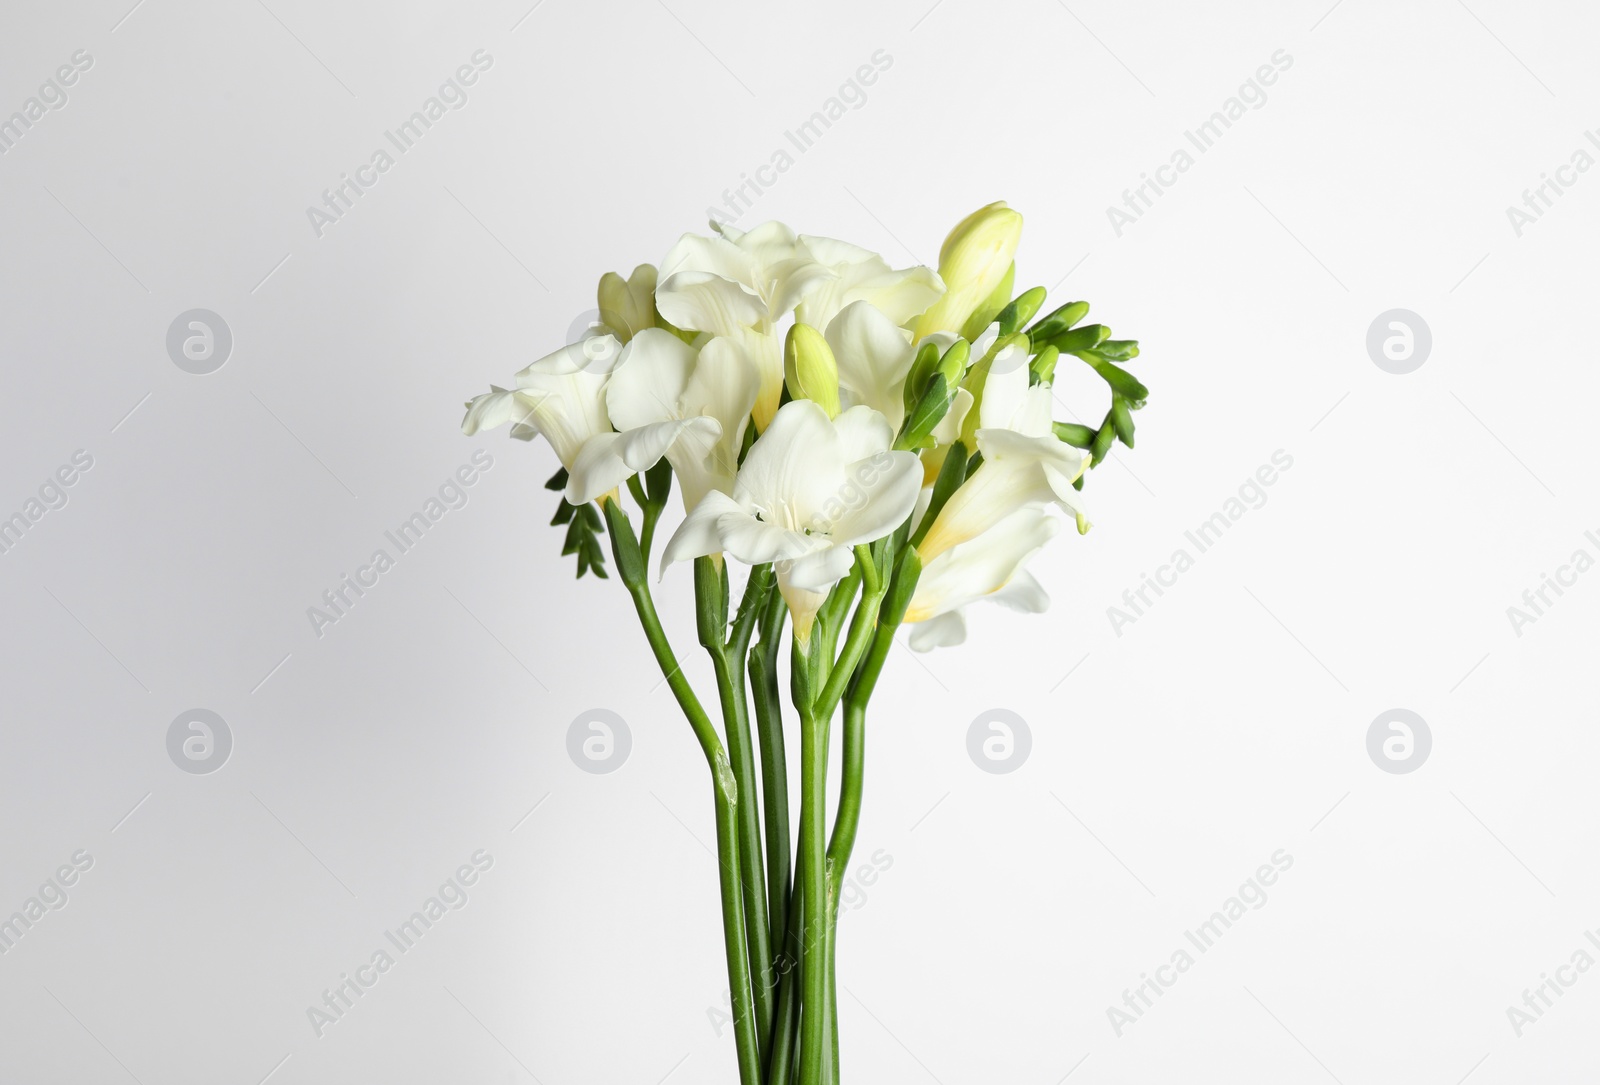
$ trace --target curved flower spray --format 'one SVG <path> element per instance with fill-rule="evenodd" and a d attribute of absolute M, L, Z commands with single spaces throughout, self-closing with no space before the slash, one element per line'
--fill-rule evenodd
<path fill-rule="evenodd" d="M 1138 344 L 1085 321 L 1089 304 L 1073 301 L 1042 316 L 1043 288 L 1012 295 L 1022 216 L 998 202 L 963 218 L 941 246 L 939 268 L 894 269 L 880 255 L 839 240 L 797 234 L 780 223 L 682 238 L 656 267 L 603 276 L 597 289 L 601 321 L 584 339 L 542 358 L 466 405 L 465 434 L 508 423 L 515 438 L 545 437 L 562 465 L 547 487 L 563 492 L 554 524 L 567 527 L 563 554 L 575 555 L 578 575 L 608 576 L 600 537 L 609 534 L 611 561 L 630 595 L 654 656 L 707 759 L 716 821 L 722 917 L 741 1085 L 836 1085 L 839 1079 L 835 964 L 840 882 L 850 859 L 861 807 L 866 709 L 901 624 L 919 652 L 964 642 L 967 606 L 985 599 L 1028 614 L 1046 610 L 1049 596 L 1025 567 L 1069 522 L 1086 533 L 1085 476 L 1119 441 L 1130 448 L 1147 389 L 1120 364 L 1138 356 Z M 720 729 L 683 673 L 654 605 L 651 582 L 692 561 L 698 639 L 714 665 Z M 1055 368 L 1070 356 L 1090 366 L 1107 384 L 1111 404 L 1098 427 L 1056 420 Z M 790 691 L 802 756 L 798 838 L 792 832 L 778 658 L 788 624 Z M 651 569 L 655 534 L 677 478 L 685 513 Z M 825 783 L 838 715 L 842 781 L 830 828 Z M 728 559 L 748 568 L 737 607 L 730 601 L 738 576 Z"/>

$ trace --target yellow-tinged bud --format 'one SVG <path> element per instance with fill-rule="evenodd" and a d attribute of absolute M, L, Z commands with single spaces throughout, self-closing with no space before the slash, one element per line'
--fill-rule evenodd
<path fill-rule="evenodd" d="M 597 296 L 600 320 L 621 343 L 625 343 L 641 331 L 658 326 L 654 295 L 657 279 L 656 269 L 652 265 L 642 264 L 635 268 L 629 279 L 625 280 L 616 272 L 606 272 L 599 281 Z"/>
<path fill-rule="evenodd" d="M 793 399 L 810 399 L 823 408 L 831 419 L 840 414 L 839 379 L 837 363 L 829 344 L 818 330 L 807 324 L 796 322 L 787 335 L 784 359 L 785 383 Z"/>
<path fill-rule="evenodd" d="M 966 323 L 990 298 L 1005 279 L 1012 265 L 1022 229 L 1022 216 L 1001 201 L 985 206 L 966 217 L 950 232 L 940 251 L 939 272 L 947 291 L 918 320 L 916 333 L 919 338 L 937 331 L 960 332 Z"/>

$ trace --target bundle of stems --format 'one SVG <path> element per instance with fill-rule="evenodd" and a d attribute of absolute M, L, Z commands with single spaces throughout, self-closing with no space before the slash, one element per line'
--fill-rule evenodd
<path fill-rule="evenodd" d="M 655 607 L 648 576 L 652 538 L 671 485 L 666 463 L 628 484 L 641 514 L 639 531 L 615 492 L 601 499 L 616 569 L 629 592 L 657 663 L 703 750 L 711 773 L 724 940 L 741 1085 L 837 1085 L 839 1078 L 836 949 L 840 888 L 854 847 L 861 811 L 867 707 L 922 570 L 909 520 L 890 536 L 854 548 L 855 568 L 831 590 L 807 636 L 791 638 L 790 699 L 800 731 L 801 785 L 797 851 L 794 846 L 778 660 L 788 612 L 772 565 L 753 566 L 736 610 L 730 614 L 729 569 L 720 556 L 697 558 L 694 564 L 698 641 L 710 656 L 716 680 L 722 727 L 720 733 L 678 662 Z M 829 832 L 826 784 L 834 718 L 842 716 L 840 789 Z M 929 508 L 921 523 L 930 523 L 937 509 Z M 965 462 L 958 444 L 953 459 Z"/>

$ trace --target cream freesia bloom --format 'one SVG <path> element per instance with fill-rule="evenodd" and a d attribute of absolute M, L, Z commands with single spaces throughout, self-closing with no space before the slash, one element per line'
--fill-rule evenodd
<path fill-rule="evenodd" d="M 583 447 L 572 470 L 573 484 L 583 493 L 602 486 L 601 493 L 666 457 L 678 479 L 685 509 L 693 509 L 710 491 L 732 492 L 739 452 L 756 394 L 756 376 L 727 339 L 712 338 L 698 351 L 671 332 L 648 328 L 634 336 L 622 352 L 604 394 L 609 419 L 619 432 L 598 436 Z"/>
<path fill-rule="evenodd" d="M 910 647 L 919 651 L 962 643 L 967 635 L 963 608 L 983 598 L 1024 612 L 1039 613 L 1048 607 L 1048 595 L 1023 567 L 1060 529 L 1059 521 L 1042 508 L 1026 507 L 1011 513 L 974 538 L 941 551 L 922 572 L 904 621 L 915 624 L 910 633 Z"/>
<path fill-rule="evenodd" d="M 782 338 L 776 334 L 777 323 L 792 313 L 807 293 L 836 274 L 816 261 L 800 246 L 794 232 L 781 223 L 769 222 L 744 233 L 723 225 L 717 237 L 685 234 L 662 261 L 655 301 L 659 313 L 676 327 L 731 339 L 759 374 L 760 384 L 754 418 L 758 429 L 764 429 L 778 408 L 783 385 Z"/>
<path fill-rule="evenodd" d="M 894 433 L 885 418 L 867 406 L 852 407 L 831 420 L 820 406 L 805 399 L 786 403 L 751 448 L 737 474 L 731 495 L 712 490 L 694 507 L 664 549 L 661 569 L 680 561 L 723 551 L 748 564 L 775 563 L 779 587 L 793 615 L 796 636 L 803 645 L 809 637 L 814 618 L 828 590 L 851 569 L 854 559 L 852 548 L 892 533 L 913 511 L 920 487 L 921 470 L 915 453 L 890 451 Z"/>
<path fill-rule="evenodd" d="M 900 270 L 893 269 L 881 255 L 846 242 L 803 234 L 799 239 L 801 247 L 817 263 L 831 271 L 835 277 L 815 284 L 798 304 L 796 318 L 819 328 L 826 328 L 841 311 L 854 302 L 868 301 L 898 326 L 905 326 L 935 303 L 945 291 L 945 285 L 936 272 L 922 265 Z"/>
<path fill-rule="evenodd" d="M 1055 505 L 1075 515 L 1081 532 L 1089 525 L 1080 494 L 1071 485 L 1089 465 L 1089 457 L 1056 438 L 1051 427 L 1051 387 L 1043 383 L 1029 387 L 1026 364 L 1016 364 L 1000 352 L 982 385 L 975 442 L 984 459 L 978 469 L 958 488 L 938 514 L 918 550 L 926 568 L 944 551 L 971 540 L 1017 510 Z"/>
<path fill-rule="evenodd" d="M 620 348 L 613 337 L 603 336 L 567 346 L 532 363 L 515 375 L 515 389 L 496 388 L 469 401 L 461 429 L 467 436 L 510 422 L 512 437 L 529 441 L 536 435 L 545 436 L 570 476 L 565 498 L 574 505 L 595 499 L 625 479 L 626 474 L 592 493 L 575 485 L 570 475 L 585 446 L 595 438 L 612 432 L 601 394 L 609 377 L 608 366 L 596 365 L 592 351 L 595 339 L 606 340 L 598 354 L 611 357 Z"/>

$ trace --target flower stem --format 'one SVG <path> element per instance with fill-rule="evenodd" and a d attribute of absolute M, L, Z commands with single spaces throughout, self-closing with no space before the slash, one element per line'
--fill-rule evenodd
<path fill-rule="evenodd" d="M 803 798 L 800 832 L 801 873 L 804 894 L 802 939 L 806 958 L 803 980 L 803 1000 L 801 1022 L 801 1085 L 821 1085 L 824 1080 L 828 1022 L 826 948 L 829 908 L 824 839 L 827 722 L 806 718 L 802 722 L 802 784 Z"/>
<path fill-rule="evenodd" d="M 760 619 L 760 641 L 749 652 L 748 664 L 757 734 L 760 746 L 761 785 L 766 843 L 766 864 L 769 928 L 774 946 L 774 976 L 781 992 L 792 988 L 799 931 L 790 932 L 791 870 L 791 836 L 785 740 L 776 660 L 788 608 L 774 586 L 769 586 Z M 781 995 L 774 1020 L 768 1071 L 769 1081 L 777 1079 L 779 1062 L 785 1052 L 792 1053 L 794 1020 L 787 1020 Z M 787 1048 L 779 1050 L 787 1032 Z"/>
<path fill-rule="evenodd" d="M 725 568 L 709 557 L 696 558 L 695 575 L 701 641 L 712 660 L 718 687 L 728 751 L 741 799 L 738 810 L 737 841 L 748 956 L 750 962 L 757 1036 L 764 1064 L 771 1031 L 775 997 L 771 940 L 763 874 L 761 826 L 756 801 L 756 777 L 743 668 L 738 661 L 743 657 L 752 630 L 754 597 L 764 596 L 771 569 L 765 566 L 753 572 L 730 642 L 725 642 L 727 581 Z"/>
<path fill-rule="evenodd" d="M 659 667 L 702 748 L 712 772 L 724 941 L 733 1010 L 740 1085 L 761 1085 L 761 1063 L 755 1019 L 743 909 L 737 837 L 739 791 L 734 774 L 716 730 L 681 669 L 663 629 L 649 589 L 646 565 L 628 517 L 614 498 L 601 502 L 611 537 L 615 565 L 634 602 L 636 612 Z"/>
<path fill-rule="evenodd" d="M 864 782 L 865 732 L 866 708 L 894 642 L 894 635 L 902 621 L 921 570 L 915 550 L 907 549 L 889 584 L 862 600 L 861 610 L 870 604 L 877 612 L 869 650 L 853 670 L 844 702 L 839 805 L 826 855 L 829 906 L 825 947 L 832 1053 L 833 1085 L 839 1082 L 836 957 L 840 891 L 854 847 L 859 824 Z M 852 623 L 851 642 L 855 641 L 856 625 Z M 863 617 L 859 609 L 855 619 Z"/>

